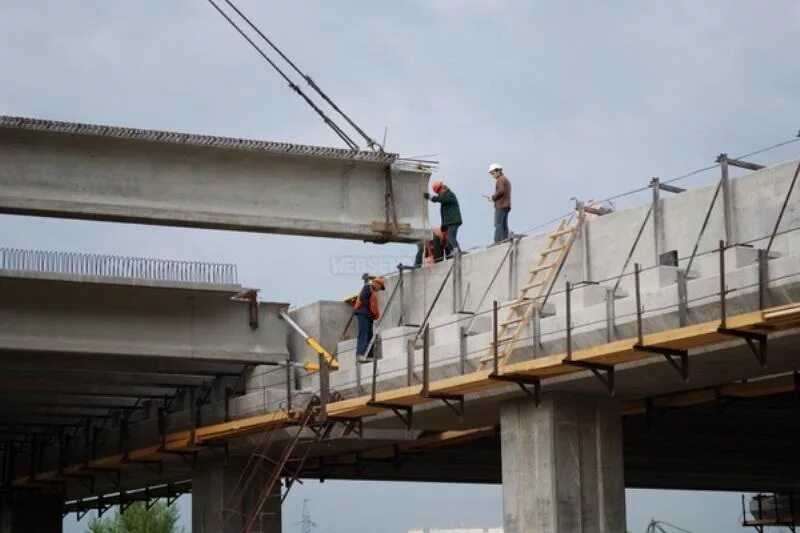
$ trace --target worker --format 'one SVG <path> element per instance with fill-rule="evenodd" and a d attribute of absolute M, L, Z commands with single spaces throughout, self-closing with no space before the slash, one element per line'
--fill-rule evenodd
<path fill-rule="evenodd" d="M 462 223 L 462 218 L 458 201 L 456 194 L 440 181 L 434 181 L 432 185 L 433 196 L 427 192 L 424 193 L 424 198 L 436 203 L 440 203 L 441 229 L 447 236 L 447 240 L 450 247 L 454 250 L 460 253 L 460 246 L 457 239 L 457 233 L 459 228 Z"/>
<path fill-rule="evenodd" d="M 429 266 L 441 260 L 445 253 L 447 245 L 446 235 L 438 226 L 432 229 L 432 235 L 431 239 L 426 239 L 419 243 L 415 260 L 415 266 Z"/>
<path fill-rule="evenodd" d="M 511 207 L 511 184 L 507 177 L 504 175 L 502 165 L 496 163 L 489 166 L 489 173 L 495 181 L 495 193 L 489 197 L 489 201 L 493 202 L 495 208 L 494 223 L 495 232 L 494 235 L 494 242 L 497 243 L 505 240 L 509 238 L 508 218 Z"/>
<path fill-rule="evenodd" d="M 359 362 L 365 362 L 372 359 L 374 352 L 374 346 L 369 346 L 372 341 L 373 335 L 373 324 L 380 316 L 376 292 L 385 290 L 385 278 L 378 276 L 373 278 L 363 286 L 354 304 L 354 313 L 357 319 L 358 329 L 356 353 L 356 357 Z"/>

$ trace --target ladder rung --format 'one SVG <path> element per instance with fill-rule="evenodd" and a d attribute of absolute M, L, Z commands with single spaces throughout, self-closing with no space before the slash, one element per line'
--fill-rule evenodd
<path fill-rule="evenodd" d="M 533 288 L 544 285 L 546 283 L 543 281 L 540 281 L 532 283 L 523 286 L 520 291 L 527 291 Z"/>
<path fill-rule="evenodd" d="M 501 323 L 501 326 L 506 326 L 514 324 L 521 322 L 526 318 L 524 316 L 518 318 L 512 319 L 505 322 Z"/>
<path fill-rule="evenodd" d="M 520 307 L 532 305 L 536 303 L 536 299 L 523 299 L 510 305 L 511 308 L 518 308 Z"/>
<path fill-rule="evenodd" d="M 556 262 L 550 262 L 552 263 L 548 263 L 532 268 L 529 273 L 534 273 L 550 269 L 556 266 Z"/>
<path fill-rule="evenodd" d="M 574 231 L 575 227 L 573 226 L 560 230 L 555 231 L 548 236 L 552 237 L 557 237 L 563 235 L 565 235 Z"/>
<path fill-rule="evenodd" d="M 547 255 L 551 253 L 559 251 L 565 248 L 565 245 L 559 245 L 561 246 L 557 246 L 546 249 L 540 253 L 542 254 L 540 255 Z"/>

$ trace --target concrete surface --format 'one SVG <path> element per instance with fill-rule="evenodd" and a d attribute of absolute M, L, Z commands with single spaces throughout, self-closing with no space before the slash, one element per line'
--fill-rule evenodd
<path fill-rule="evenodd" d="M 89 281 L 75 282 L 69 275 L 62 279 L 40 279 L 7 275 L 0 270 L 0 359 L 7 360 L 14 353 L 41 354 L 58 354 L 62 360 L 92 356 L 118 361 L 120 368 L 130 370 L 125 358 L 151 358 L 157 360 L 173 360 L 189 366 L 196 361 L 236 364 L 252 364 L 285 360 L 288 354 L 285 342 L 286 326 L 276 313 L 282 304 L 259 303 L 259 327 L 253 330 L 249 324 L 248 303 L 232 300 L 237 291 L 222 291 L 177 287 L 146 287 Z"/>
<path fill-rule="evenodd" d="M 431 171 L 417 164 L 403 163 L 393 155 L 171 133 L 0 117 L 0 212 L 60 217 L 359 239 L 370 241 L 389 240 L 415 242 L 425 236 L 424 223 L 427 218 L 427 203 L 422 199 Z M 385 222 L 386 169 L 391 169 L 397 223 L 410 225 L 409 232 L 388 237 L 373 229 L 372 222 Z"/>
<path fill-rule="evenodd" d="M 504 531 L 508 533 L 565 533 L 582 532 L 615 533 L 625 531 L 625 487 L 623 473 L 622 418 L 616 401 L 606 396 L 599 397 L 556 394 L 547 394 L 538 407 L 528 399 L 502 404 L 500 415 L 504 520 Z"/>

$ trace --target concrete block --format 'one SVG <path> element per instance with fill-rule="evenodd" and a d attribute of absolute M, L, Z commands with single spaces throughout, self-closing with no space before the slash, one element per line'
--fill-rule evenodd
<path fill-rule="evenodd" d="M 729 249 L 726 255 L 726 260 L 729 264 L 733 264 L 737 268 L 741 268 L 752 265 L 758 264 L 758 248 L 754 247 L 740 246 L 736 246 Z M 768 255 L 769 259 L 775 259 L 781 255 L 777 252 L 772 251 Z"/>
<path fill-rule="evenodd" d="M 382 358 L 406 357 L 408 339 L 413 339 L 418 329 L 413 327 L 405 326 L 390 328 L 382 331 L 380 336 L 382 349 Z"/>
<path fill-rule="evenodd" d="M 461 313 L 441 315 L 430 320 L 431 345 L 435 345 L 451 343 L 458 343 L 461 329 L 467 326 L 472 315 Z"/>
<path fill-rule="evenodd" d="M 595 284 L 581 286 L 571 291 L 572 303 L 573 309 L 583 307 L 591 307 L 605 302 L 611 287 L 607 287 L 603 285 Z M 620 288 L 615 291 L 615 299 L 623 298 L 627 296 L 627 292 Z"/>
<path fill-rule="evenodd" d="M 659 289 L 665 287 L 677 284 L 679 267 L 661 265 L 645 270 L 640 275 L 640 284 L 642 292 Z M 687 279 L 695 279 L 700 277 L 699 273 L 693 269 L 687 274 Z"/>

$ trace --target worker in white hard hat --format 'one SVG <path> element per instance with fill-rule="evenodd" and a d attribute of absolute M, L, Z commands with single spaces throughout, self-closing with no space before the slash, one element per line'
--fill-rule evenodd
<path fill-rule="evenodd" d="M 494 223 L 494 242 L 497 243 L 505 240 L 509 238 L 508 216 L 511 209 L 511 183 L 504 174 L 502 165 L 495 163 L 490 165 L 489 169 L 489 173 L 495 181 L 495 193 L 489 197 L 489 201 L 493 203 L 495 208 Z"/>

